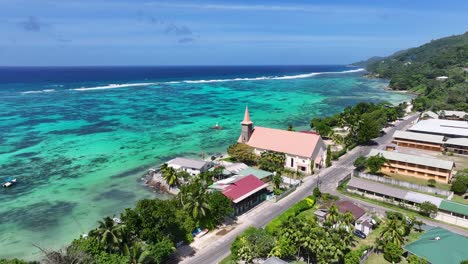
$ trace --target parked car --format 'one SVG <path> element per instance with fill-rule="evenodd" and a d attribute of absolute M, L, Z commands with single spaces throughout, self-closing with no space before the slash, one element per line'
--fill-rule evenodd
<path fill-rule="evenodd" d="M 365 239 L 367 237 L 365 233 L 359 230 L 354 230 L 353 234 L 363 239 Z"/>

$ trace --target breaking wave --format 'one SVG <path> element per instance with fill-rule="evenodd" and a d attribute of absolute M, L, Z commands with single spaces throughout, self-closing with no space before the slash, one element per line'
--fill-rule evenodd
<path fill-rule="evenodd" d="M 46 93 L 55 92 L 55 89 L 43 89 L 45 90 L 33 91 L 29 91 L 21 92 L 21 94 L 31 94 Z"/>
<path fill-rule="evenodd" d="M 277 76 L 269 76 L 253 77 L 241 78 L 221 79 L 199 80 L 188 80 L 176 81 L 160 82 L 138 83 L 114 84 L 92 87 L 84 87 L 68 89 L 74 91 L 86 91 L 99 90 L 112 89 L 134 87 L 147 86 L 151 85 L 164 84 L 177 84 L 184 83 L 188 84 L 209 83 L 227 82 L 246 81 L 276 80 L 281 80 L 300 79 L 313 77 L 318 75 L 327 74 L 342 74 L 359 72 L 364 71 L 363 67 L 358 69 L 356 69 L 338 72 L 317 72 L 302 74 L 293 75 Z M 54 92 L 54 89 L 45 89 L 47 90 L 35 91 L 30 91 L 22 92 L 22 94 L 30 94 L 37 93 Z"/>

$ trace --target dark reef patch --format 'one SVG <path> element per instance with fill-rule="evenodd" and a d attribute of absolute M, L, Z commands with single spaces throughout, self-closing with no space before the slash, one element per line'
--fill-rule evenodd
<path fill-rule="evenodd" d="M 14 223 L 22 228 L 33 231 L 39 231 L 44 232 L 44 230 L 55 228 L 59 223 L 59 219 L 71 213 L 76 204 L 76 203 L 61 201 L 56 202 L 40 202 L 24 207 L 12 209 L 6 212 L 0 213 L 0 222 L 9 222 Z"/>
<path fill-rule="evenodd" d="M 98 201 L 106 199 L 109 200 L 113 200 L 126 201 L 137 198 L 136 197 L 136 195 L 134 193 L 117 189 L 112 189 L 108 191 L 100 194 L 93 198 L 93 201 Z"/>

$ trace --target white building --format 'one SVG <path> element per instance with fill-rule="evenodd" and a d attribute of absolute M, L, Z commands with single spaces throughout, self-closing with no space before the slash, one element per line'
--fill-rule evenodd
<path fill-rule="evenodd" d="M 200 160 L 188 158 L 181 157 L 177 157 L 167 162 L 168 167 L 171 167 L 178 171 L 183 171 L 187 172 L 191 175 L 194 176 L 206 171 L 212 167 L 213 167 L 213 163 L 211 162 Z"/>
<path fill-rule="evenodd" d="M 239 143 L 244 143 L 254 148 L 255 154 L 258 155 L 265 151 L 272 151 L 286 154 L 286 158 L 284 166 L 289 169 L 305 173 L 313 173 L 313 169 L 319 169 L 325 166 L 326 152 L 326 146 L 321 137 L 317 133 L 303 132 L 297 132 L 261 127 L 253 127 L 253 123 L 250 119 L 248 107 L 246 107 L 244 119 L 241 123 L 242 127 L 241 135 L 238 140 Z"/>

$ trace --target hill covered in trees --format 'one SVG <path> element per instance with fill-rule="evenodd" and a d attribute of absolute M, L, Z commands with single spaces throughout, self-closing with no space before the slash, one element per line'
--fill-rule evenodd
<path fill-rule="evenodd" d="M 373 57 L 366 61 L 361 61 L 353 64 L 359 66 L 365 66 L 369 72 L 371 77 L 384 78 L 390 79 L 390 88 L 397 90 L 406 90 L 420 95 L 414 101 L 415 110 L 424 110 L 428 109 L 437 110 L 443 109 L 450 110 L 461 110 L 468 111 L 468 32 L 464 33 L 465 34 L 452 36 L 435 40 L 418 47 L 400 51 L 388 57 L 380 58 Z M 436 80 L 440 76 L 446 76 L 449 78 L 444 81 Z"/>

